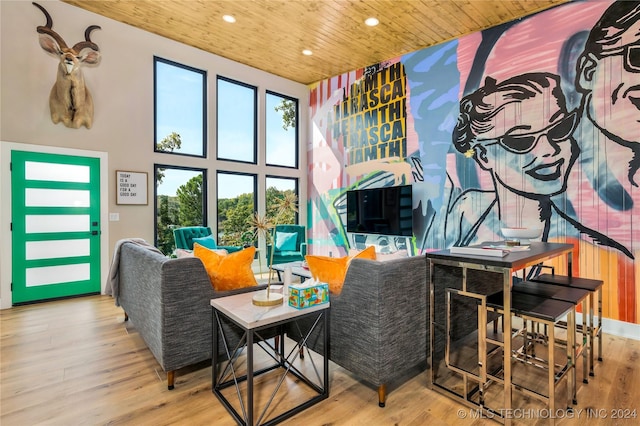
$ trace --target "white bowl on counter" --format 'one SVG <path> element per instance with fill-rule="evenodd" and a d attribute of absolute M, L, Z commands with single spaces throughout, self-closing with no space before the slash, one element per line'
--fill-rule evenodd
<path fill-rule="evenodd" d="M 508 240 L 514 240 L 518 241 L 522 244 L 529 243 L 531 239 L 538 238 L 542 233 L 542 228 L 501 228 L 502 235 Z"/>

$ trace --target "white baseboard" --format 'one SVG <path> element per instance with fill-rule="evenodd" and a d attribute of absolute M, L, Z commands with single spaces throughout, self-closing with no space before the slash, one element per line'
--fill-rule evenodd
<path fill-rule="evenodd" d="M 602 330 L 604 333 L 626 338 L 637 340 L 640 340 L 640 324 L 635 324 L 627 322 L 605 318 L 602 318 Z M 579 324 L 582 322 L 582 313 L 576 313 L 576 323 Z"/>

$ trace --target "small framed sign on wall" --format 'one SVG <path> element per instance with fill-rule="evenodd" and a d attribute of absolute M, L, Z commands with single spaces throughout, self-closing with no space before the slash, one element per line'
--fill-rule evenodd
<path fill-rule="evenodd" d="M 148 205 L 147 192 L 147 182 L 148 176 L 146 172 L 116 171 L 116 204 L 133 205 Z"/>

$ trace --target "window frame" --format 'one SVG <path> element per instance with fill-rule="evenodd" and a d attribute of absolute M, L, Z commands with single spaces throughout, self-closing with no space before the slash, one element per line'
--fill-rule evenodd
<path fill-rule="evenodd" d="M 208 74 L 206 70 L 202 70 L 197 68 L 154 55 L 153 58 L 153 85 L 154 129 L 153 144 L 154 148 L 154 152 L 164 154 L 176 155 L 199 158 L 207 158 L 207 128 L 208 109 L 207 90 Z M 158 85 L 157 66 L 158 62 L 173 66 L 197 73 L 202 75 L 202 155 L 187 153 L 175 152 L 159 150 L 157 146 L 158 140 Z"/>
<path fill-rule="evenodd" d="M 204 168 L 163 164 L 154 163 L 153 167 L 154 187 L 154 245 L 158 247 L 158 192 L 157 177 L 158 169 L 172 169 L 188 171 L 201 172 L 203 177 L 202 188 L 202 215 L 203 221 L 202 226 L 208 226 L 208 193 L 207 189 L 208 185 L 208 169 Z"/>
<path fill-rule="evenodd" d="M 258 87 L 250 84 L 219 75 L 217 75 L 216 78 L 216 132 L 215 138 L 216 142 L 216 161 L 226 161 L 236 163 L 258 165 L 258 135 L 259 131 L 258 126 Z M 219 85 L 220 81 L 241 86 L 245 88 L 253 90 L 253 140 L 252 144 L 253 146 L 252 153 L 253 157 L 251 161 L 242 160 L 220 157 L 220 147 L 221 143 L 220 136 L 220 119 L 219 114 L 220 96 Z"/>
<path fill-rule="evenodd" d="M 266 196 L 266 192 L 268 189 L 268 179 L 273 179 L 290 180 L 294 181 L 294 192 L 298 201 L 298 210 L 294 214 L 295 220 L 295 224 L 300 224 L 300 214 L 299 216 L 300 208 L 300 198 L 299 185 L 300 177 L 291 177 L 279 175 L 267 174 L 265 176 L 265 211 L 269 210 L 268 209 L 267 201 Z"/>
<path fill-rule="evenodd" d="M 216 222 L 215 231 L 213 230 L 211 231 L 215 234 L 216 241 L 220 241 L 220 225 L 219 198 L 220 190 L 219 192 L 220 181 L 219 176 L 223 174 L 227 175 L 244 176 L 253 178 L 253 210 L 252 215 L 258 210 L 258 173 L 245 172 L 235 171 L 216 169 L 216 196 L 215 200 L 216 216 Z"/>
<path fill-rule="evenodd" d="M 300 150 L 299 133 L 299 99 L 269 90 L 265 90 L 265 141 L 264 145 L 265 155 L 265 165 L 268 167 L 279 167 L 297 170 L 300 162 L 299 157 Z M 295 115 L 295 120 L 296 124 L 295 129 L 295 160 L 295 164 L 292 166 L 268 163 L 266 156 L 269 141 L 267 140 L 266 131 L 267 122 L 266 99 L 268 95 L 279 97 L 294 102 L 296 106 Z"/>

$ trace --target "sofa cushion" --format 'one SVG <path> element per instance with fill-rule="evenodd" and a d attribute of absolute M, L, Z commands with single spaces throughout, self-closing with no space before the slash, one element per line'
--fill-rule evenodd
<path fill-rule="evenodd" d="M 210 235 L 205 237 L 193 238 L 194 247 L 196 242 L 197 243 L 204 247 L 208 248 L 209 249 L 216 249 L 217 245 L 215 239 Z"/>
<path fill-rule="evenodd" d="M 219 254 L 198 244 L 194 244 L 194 255 L 202 261 L 215 291 L 224 291 L 248 287 L 258 285 L 251 267 L 255 254 L 256 249 L 252 246 L 236 252 L 228 254 Z"/>
<path fill-rule="evenodd" d="M 335 258 L 334 257 L 307 255 L 305 258 L 308 264 L 312 277 L 317 280 L 328 284 L 330 293 L 337 295 L 341 293 L 347 271 L 350 263 L 353 258 L 358 258 L 376 260 L 375 246 L 371 246 L 353 255 Z"/>
<path fill-rule="evenodd" d="M 192 250 L 182 249 L 175 249 L 174 252 L 177 258 L 193 257 L 194 255 Z"/>
<path fill-rule="evenodd" d="M 298 233 L 276 232 L 276 249 L 282 251 L 295 251 Z"/>

